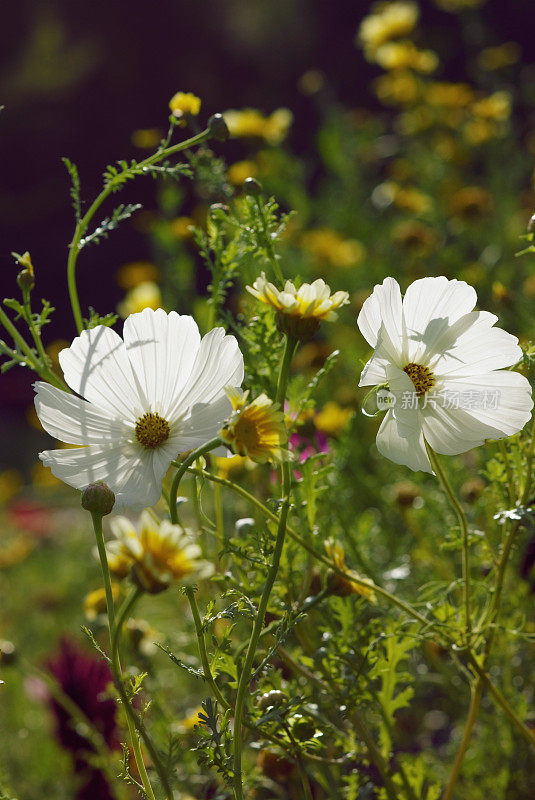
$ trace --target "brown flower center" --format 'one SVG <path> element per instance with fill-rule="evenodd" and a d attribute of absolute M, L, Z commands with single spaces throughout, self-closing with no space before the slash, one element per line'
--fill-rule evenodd
<path fill-rule="evenodd" d="M 434 386 L 436 382 L 436 378 L 433 374 L 427 367 L 411 362 L 404 367 L 404 371 L 410 378 L 415 388 L 417 396 L 422 396 Z"/>
<path fill-rule="evenodd" d="M 154 449 L 160 445 L 169 438 L 170 430 L 168 422 L 157 413 L 147 412 L 137 420 L 135 428 L 135 436 L 140 444 L 149 449 Z"/>

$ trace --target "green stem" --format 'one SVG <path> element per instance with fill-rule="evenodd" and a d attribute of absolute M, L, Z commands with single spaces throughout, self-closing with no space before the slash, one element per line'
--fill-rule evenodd
<path fill-rule="evenodd" d="M 281 289 L 284 285 L 284 278 L 274 250 L 272 241 L 269 234 L 267 227 L 265 211 L 264 207 L 259 198 L 255 198 L 255 201 L 261 223 L 264 243 L 268 257 L 272 265 L 276 278 L 281 283 Z"/>
<path fill-rule="evenodd" d="M 179 467 L 174 475 L 169 494 L 169 508 L 171 523 L 178 524 L 177 500 L 179 484 L 183 476 L 194 461 L 210 451 L 215 449 L 222 444 L 220 438 L 216 437 L 192 452 L 180 463 L 171 462 Z"/>
<path fill-rule="evenodd" d="M 70 246 L 67 267 L 67 278 L 69 295 L 74 319 L 79 334 L 83 329 L 83 322 L 76 282 L 76 265 L 80 250 L 80 243 L 92 219 L 96 212 L 111 193 L 119 187 L 111 181 L 106 188 L 99 194 L 83 217 L 78 222 Z M 209 129 L 206 130 L 180 143 L 160 150 L 134 167 L 133 173 L 136 174 L 143 170 L 176 153 L 201 143 L 210 137 Z"/>
<path fill-rule="evenodd" d="M 442 800 L 451 800 L 460 772 L 466 753 L 468 749 L 479 712 L 481 702 L 483 683 L 482 679 L 478 678 L 474 686 L 471 690 L 471 699 L 467 719 L 460 746 L 459 746 Z"/>
<path fill-rule="evenodd" d="M 195 596 L 195 592 L 191 587 L 187 587 L 185 592 L 189 602 L 195 626 L 198 644 L 199 653 L 205 679 L 210 686 L 217 700 L 225 710 L 230 709 L 230 704 L 223 696 L 212 675 L 206 647 L 205 636 L 199 611 Z"/>
<path fill-rule="evenodd" d="M 119 656 L 120 636 L 120 629 L 128 609 L 121 607 L 121 624 L 117 626 L 110 576 L 102 529 L 102 515 L 91 512 L 104 584 L 110 633 L 111 655 L 111 667 L 114 678 L 114 682 L 124 708 L 130 737 L 138 770 L 142 781 L 144 790 L 150 800 L 156 800 L 145 766 L 140 746 L 140 736 L 148 751 L 166 794 L 168 800 L 174 800 L 167 777 L 155 748 L 138 716 L 133 708 L 125 688 Z M 127 600 L 133 600 L 133 594 Z"/>
<path fill-rule="evenodd" d="M 0 305 L 0 321 L 15 343 L 23 353 L 33 370 L 40 374 L 39 364 L 34 353 L 24 338 L 19 332 Z"/>
<path fill-rule="evenodd" d="M 509 504 L 512 506 L 515 498 L 515 485 L 514 478 L 506 446 L 503 440 L 501 438 L 498 442 L 499 449 L 501 454 L 505 469 L 507 478 L 507 487 Z"/>
<path fill-rule="evenodd" d="M 233 785 L 236 800 L 243 800 L 242 769 L 242 721 L 247 693 L 250 687 L 251 673 L 258 643 L 261 634 L 272 589 L 277 576 L 284 544 L 290 503 L 291 481 L 291 470 L 288 460 L 282 463 L 282 502 L 272 560 L 263 589 L 249 644 L 239 679 L 234 714 L 234 733 L 233 737 L 234 753 L 233 761 L 234 767 Z M 292 358 L 297 342 L 292 337 L 288 336 L 286 342 L 277 385 L 276 400 L 283 409 Z"/>
<path fill-rule="evenodd" d="M 472 628 L 471 621 L 470 578 L 469 547 L 469 540 L 468 525 L 466 515 L 453 490 L 434 450 L 426 443 L 428 455 L 434 470 L 457 516 L 463 539 L 463 575 L 464 597 L 466 641 L 470 642 Z"/>
<path fill-rule="evenodd" d="M 377 584 L 348 573 L 341 569 L 324 554 L 318 551 L 305 539 L 301 536 L 291 527 L 287 525 L 287 532 L 290 537 L 308 552 L 317 560 L 330 568 L 341 577 L 363 587 L 372 588 L 374 592 L 404 612 L 410 618 L 421 623 L 428 629 L 433 627 L 435 622 L 427 618 L 409 604 L 398 598 Z M 187 470 L 192 474 L 201 477 L 226 487 L 246 500 L 263 514 L 265 518 L 275 522 L 279 521 L 277 515 L 253 495 L 242 487 L 224 478 L 215 475 L 205 470 L 190 469 Z M 448 644 L 456 643 L 447 636 L 446 640 Z"/>

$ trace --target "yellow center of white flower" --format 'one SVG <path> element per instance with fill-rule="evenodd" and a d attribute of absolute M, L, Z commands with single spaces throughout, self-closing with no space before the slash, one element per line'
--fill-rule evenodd
<path fill-rule="evenodd" d="M 434 386 L 436 382 L 436 379 L 433 373 L 425 366 L 411 362 L 404 367 L 404 371 L 410 378 L 416 390 L 417 396 L 422 396 Z"/>
<path fill-rule="evenodd" d="M 137 420 L 135 428 L 135 435 L 139 443 L 148 449 L 152 449 L 156 448 L 169 438 L 170 432 L 170 428 L 168 422 L 157 413 L 147 412 Z"/>

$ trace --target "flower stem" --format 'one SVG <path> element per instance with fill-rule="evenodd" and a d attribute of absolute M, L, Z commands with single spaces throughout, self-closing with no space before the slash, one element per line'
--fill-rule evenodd
<path fill-rule="evenodd" d="M 457 516 L 463 539 L 463 575 L 465 620 L 466 640 L 469 644 L 472 630 L 471 619 L 470 580 L 469 543 L 468 525 L 466 515 L 451 486 L 436 454 L 432 448 L 426 443 L 428 455 L 434 470 Z"/>
<path fill-rule="evenodd" d="M 84 328 L 76 281 L 76 264 L 81 249 L 80 243 L 94 215 L 110 194 L 120 188 L 120 184 L 112 181 L 101 191 L 84 216 L 78 222 L 70 245 L 67 266 L 67 278 L 69 295 L 74 319 L 79 334 Z M 206 130 L 184 141 L 172 146 L 163 148 L 137 164 L 132 170 L 132 175 L 137 174 L 167 157 L 201 143 L 210 137 L 210 129 Z"/>
<path fill-rule="evenodd" d="M 115 684 L 125 711 L 128 729 L 136 762 L 143 785 L 144 790 L 149 800 L 156 800 L 145 766 L 140 746 L 140 736 L 148 751 L 166 794 L 167 800 L 172 800 L 173 796 L 167 777 L 155 748 L 138 716 L 132 706 L 124 685 L 119 655 L 120 635 L 120 630 L 128 612 L 133 606 L 138 597 L 137 590 L 129 596 L 120 610 L 120 617 L 116 618 L 109 570 L 102 529 L 102 516 L 92 511 L 93 524 L 101 566 L 106 598 L 110 634 L 111 656 L 111 667 Z"/>
<path fill-rule="evenodd" d="M 451 800 L 466 753 L 468 749 L 479 712 L 483 686 L 483 681 L 479 677 L 471 690 L 471 698 L 469 710 L 461 743 L 457 752 L 455 759 L 442 800 Z"/>
<path fill-rule="evenodd" d="M 285 539 L 290 502 L 291 482 L 291 472 L 289 461 L 282 463 L 282 501 L 271 565 L 267 575 L 238 684 L 234 715 L 234 735 L 233 739 L 234 751 L 233 762 L 234 766 L 233 785 L 236 800 L 243 800 L 242 769 L 242 722 L 247 692 L 250 686 L 251 673 L 259 639 L 261 635 L 270 596 L 278 572 Z M 297 342 L 293 337 L 287 336 L 277 384 L 276 400 L 283 409 L 289 377 L 291 363 Z"/>
<path fill-rule="evenodd" d="M 179 466 L 174 476 L 169 494 L 169 507 L 170 517 L 172 524 L 178 524 L 177 500 L 179 484 L 183 476 L 191 465 L 200 457 L 221 445 L 222 443 L 219 437 L 216 437 L 192 452 L 182 461 L 178 465 L 175 461 L 171 464 Z"/>
<path fill-rule="evenodd" d="M 230 704 L 223 696 L 212 675 L 206 647 L 205 636 L 199 611 L 195 596 L 195 590 L 191 587 L 186 587 L 185 592 L 189 602 L 195 626 L 198 644 L 199 653 L 205 679 L 208 683 L 218 701 L 225 710 L 230 709 Z"/>
<path fill-rule="evenodd" d="M 363 587 L 372 588 L 376 593 L 401 610 L 410 618 L 421 623 L 427 629 L 432 628 L 437 622 L 427 618 L 416 609 L 377 584 L 365 579 L 361 579 L 342 570 L 324 554 L 317 550 L 291 527 L 287 525 L 287 534 L 317 560 L 330 568 L 341 577 Z M 198 470 L 190 467 L 188 471 L 192 474 L 222 485 L 245 499 L 268 519 L 275 522 L 279 521 L 277 515 L 273 512 L 257 498 L 242 487 L 224 478 L 215 475 L 205 470 Z M 447 643 L 452 644 L 451 640 L 447 638 Z"/>

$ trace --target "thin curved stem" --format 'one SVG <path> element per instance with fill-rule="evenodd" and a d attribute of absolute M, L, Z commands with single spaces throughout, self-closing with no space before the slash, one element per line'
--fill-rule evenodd
<path fill-rule="evenodd" d="M 116 617 L 109 570 L 102 529 L 102 516 L 96 513 L 91 513 L 104 584 L 110 633 L 111 657 L 111 666 L 115 685 L 124 708 L 131 741 L 139 773 L 143 783 L 143 787 L 150 800 L 156 800 L 145 766 L 140 747 L 139 737 L 141 737 L 149 753 L 156 771 L 166 794 L 167 800 L 173 800 L 172 792 L 164 769 L 157 752 L 141 721 L 132 706 L 124 685 L 119 655 L 121 625 L 117 628 Z M 121 624 L 125 617 L 126 611 L 123 604 L 121 608 Z"/>
<path fill-rule="evenodd" d="M 70 245 L 67 266 L 67 279 L 70 301 L 76 326 L 79 334 L 83 329 L 83 322 L 76 281 L 76 267 L 81 241 L 92 219 L 96 212 L 111 193 L 118 189 L 118 185 L 111 181 L 96 198 L 84 216 L 78 222 Z M 163 148 L 136 165 L 134 172 L 138 173 L 167 157 L 201 143 L 210 137 L 210 129 L 206 130 L 184 141 L 172 146 Z"/>
<path fill-rule="evenodd" d="M 451 800 L 462 766 L 467 751 L 469 747 L 474 727 L 477 721 L 481 703 L 483 684 L 482 680 L 478 678 L 471 691 L 471 698 L 469 710 L 461 743 L 457 751 L 453 766 L 449 776 L 448 782 L 441 800 Z"/>
<path fill-rule="evenodd" d="M 169 494 L 169 511 L 172 524 L 178 524 L 177 500 L 179 484 L 183 476 L 191 465 L 200 457 L 221 445 L 220 437 L 216 437 L 192 452 L 180 463 L 173 461 L 172 464 L 179 467 L 174 475 Z"/>
<path fill-rule="evenodd" d="M 233 785 L 236 800 L 243 800 L 242 769 L 242 721 L 247 691 L 250 687 L 251 674 L 258 643 L 261 634 L 272 589 L 276 579 L 284 546 L 290 503 L 291 481 L 291 468 L 286 460 L 282 465 L 282 501 L 271 565 L 266 578 L 245 659 L 239 679 L 234 714 L 234 728 L 233 743 L 234 749 L 233 764 L 234 768 Z M 297 342 L 293 337 L 287 336 L 276 392 L 276 400 L 283 409 L 289 377 L 291 363 Z"/>
<path fill-rule="evenodd" d="M 195 596 L 195 591 L 190 587 L 186 587 L 185 592 L 189 602 L 195 626 L 198 644 L 199 653 L 205 679 L 208 683 L 218 701 L 225 710 L 231 707 L 227 700 L 225 699 L 216 683 L 211 671 L 206 647 L 205 636 L 199 611 Z"/>
<path fill-rule="evenodd" d="M 463 539 L 463 576 L 465 619 L 466 639 L 469 644 L 472 630 L 471 617 L 470 578 L 469 541 L 468 525 L 466 515 L 451 486 L 436 454 L 432 448 L 426 443 L 427 450 L 431 463 L 449 501 L 457 516 Z"/>

